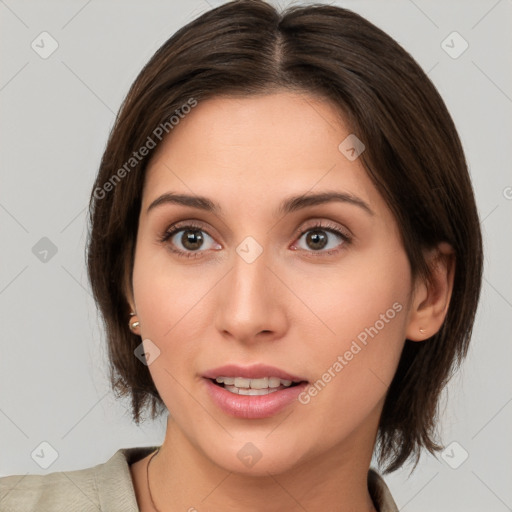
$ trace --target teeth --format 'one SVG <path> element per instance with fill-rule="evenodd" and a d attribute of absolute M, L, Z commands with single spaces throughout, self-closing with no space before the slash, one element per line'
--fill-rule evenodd
<path fill-rule="evenodd" d="M 251 380 L 249 379 L 239 377 L 235 377 L 234 382 L 234 386 L 238 387 L 239 388 L 249 388 L 250 386 Z"/>
<path fill-rule="evenodd" d="M 225 386 L 225 389 L 235 394 L 257 396 L 266 395 L 277 391 L 277 389 L 268 388 L 262 389 L 239 388 L 235 386 Z"/>
<path fill-rule="evenodd" d="M 234 385 L 234 380 L 236 379 L 229 377 L 218 377 L 214 380 L 219 383 L 223 383 L 227 385 Z"/>
<path fill-rule="evenodd" d="M 279 378 L 275 377 L 270 377 L 268 380 L 268 384 L 270 388 L 276 388 L 280 386 L 281 385 L 281 381 Z"/>
<path fill-rule="evenodd" d="M 250 388 L 253 389 L 257 390 L 266 389 L 269 387 L 269 380 L 266 376 L 265 378 L 255 379 L 251 379 L 250 382 Z M 235 380 L 235 384 L 236 386 L 236 382 Z"/>
<path fill-rule="evenodd" d="M 215 379 L 217 383 L 224 384 L 226 389 L 231 388 L 235 388 L 241 390 L 253 390 L 257 391 L 266 389 L 275 390 L 281 386 L 287 387 L 291 386 L 292 382 L 291 380 L 281 379 L 274 377 L 267 377 L 255 379 L 250 379 L 239 377 L 230 377 L 222 376 Z M 254 393 L 244 393 L 239 394 L 256 394 Z"/>

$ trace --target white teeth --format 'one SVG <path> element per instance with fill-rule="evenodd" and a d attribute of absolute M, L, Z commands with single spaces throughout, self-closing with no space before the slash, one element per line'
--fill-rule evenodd
<path fill-rule="evenodd" d="M 239 388 L 250 388 L 251 379 L 248 379 L 240 377 L 235 377 L 234 380 L 234 386 L 238 387 Z"/>
<path fill-rule="evenodd" d="M 220 384 L 224 384 L 226 389 L 231 388 L 235 388 L 241 390 L 264 390 L 268 389 L 273 390 L 282 386 L 287 387 L 291 386 L 292 382 L 291 380 L 282 379 L 275 377 L 266 377 L 255 379 L 250 379 L 239 377 L 232 377 L 220 376 L 215 379 L 216 382 Z M 244 393 L 239 394 L 255 394 L 253 393 Z"/>
<path fill-rule="evenodd" d="M 281 385 L 281 381 L 279 378 L 275 377 L 270 377 L 268 380 L 270 389 L 271 388 L 276 388 L 280 386 Z"/>
<path fill-rule="evenodd" d="M 234 378 L 230 377 L 219 377 L 214 380 L 219 383 L 223 383 L 227 385 L 233 385 L 235 380 Z"/>
<path fill-rule="evenodd" d="M 269 380 L 266 376 L 265 378 L 255 379 L 251 379 L 250 382 L 250 388 L 253 389 L 259 390 L 261 389 L 265 389 L 269 387 Z"/>
<path fill-rule="evenodd" d="M 267 389 L 257 389 L 239 388 L 235 386 L 225 386 L 225 389 L 235 394 L 244 395 L 260 396 L 269 394 L 277 391 L 277 389 L 265 388 Z"/>

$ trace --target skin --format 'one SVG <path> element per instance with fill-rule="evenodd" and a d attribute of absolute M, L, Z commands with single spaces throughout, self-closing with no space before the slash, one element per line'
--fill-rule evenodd
<path fill-rule="evenodd" d="M 366 480 L 387 388 L 395 373 L 405 338 L 421 342 L 438 331 L 446 314 L 453 284 L 453 260 L 449 246 L 442 244 L 432 258 L 440 254 L 431 287 L 421 280 L 413 281 L 395 219 L 367 175 L 359 159 L 350 162 L 337 147 L 351 132 L 330 103 L 309 95 L 284 91 L 243 98 L 216 98 L 201 102 L 181 121 L 159 147 L 148 168 L 143 193 L 131 289 L 126 294 L 140 324 L 136 332 L 159 347 L 160 355 L 148 366 L 156 386 L 170 413 L 164 443 L 150 466 L 151 492 L 159 511 L 238 511 L 264 511 L 374 510 Z M 295 402 L 273 417 L 253 420 L 230 417 L 209 400 L 201 373 L 227 363 L 267 363 L 315 383 L 364 330 L 372 325 L 397 302 L 402 308 L 307 405 Z M 374 215 L 351 203 L 332 202 L 277 216 L 275 210 L 287 196 L 323 191 L 348 192 L 368 204 Z M 193 219 L 200 222 L 204 241 L 198 258 L 178 257 L 169 247 L 194 252 L 182 243 L 183 230 L 164 243 L 158 240 L 172 224 Z M 222 207 L 219 214 L 167 203 L 147 211 L 149 204 L 166 192 L 207 196 Z M 145 472 L 149 456 L 130 466 L 139 505 L 142 512 L 154 510 L 148 496 Z M 317 221 L 349 232 L 353 240 L 347 244 L 336 234 L 322 231 L 329 244 L 323 250 L 307 239 Z M 251 264 L 238 255 L 235 248 L 249 235 L 264 249 L 261 255 Z M 236 455 L 250 441 L 263 455 L 253 467 L 246 467 Z"/>

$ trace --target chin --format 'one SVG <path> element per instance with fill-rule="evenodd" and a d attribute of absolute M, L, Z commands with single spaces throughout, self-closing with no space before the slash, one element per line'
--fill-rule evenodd
<path fill-rule="evenodd" d="M 299 453 L 295 447 L 289 446 L 278 445 L 263 439 L 259 441 L 257 437 L 253 435 L 253 441 L 246 441 L 234 440 L 231 444 L 222 446 L 217 444 L 212 451 L 211 445 L 204 453 L 210 459 L 212 463 L 226 471 L 246 476 L 266 477 L 270 474 L 278 474 L 285 473 L 295 468 L 303 457 L 304 453 Z M 303 452 L 304 448 L 302 445 L 301 449 Z"/>

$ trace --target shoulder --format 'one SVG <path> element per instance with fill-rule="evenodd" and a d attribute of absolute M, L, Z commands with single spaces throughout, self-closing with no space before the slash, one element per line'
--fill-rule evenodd
<path fill-rule="evenodd" d="M 381 475 L 373 469 L 370 469 L 368 473 L 368 489 L 376 507 L 379 512 L 398 512 L 398 508 L 392 496 L 390 491 Z"/>
<path fill-rule="evenodd" d="M 72 510 L 78 510 L 85 512 L 111 511 L 138 512 L 137 504 L 130 472 L 129 465 L 152 451 L 154 447 L 123 448 L 116 452 L 107 462 L 85 469 L 50 473 L 45 475 L 16 475 L 0 478 L 0 510 L 7 512 L 61 512 Z"/>
<path fill-rule="evenodd" d="M 98 500 L 98 492 L 96 485 L 95 468 L 74 471 L 50 473 L 46 475 L 17 475 L 0 478 L 0 508 L 7 512 L 36 511 L 64 510 L 64 504 L 72 505 L 79 510 L 87 511 L 92 510 L 101 510 Z"/>

